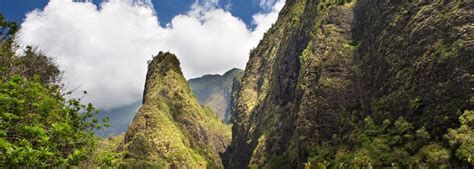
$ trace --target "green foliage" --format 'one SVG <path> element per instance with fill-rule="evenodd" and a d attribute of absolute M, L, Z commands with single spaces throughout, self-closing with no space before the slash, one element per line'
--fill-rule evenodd
<path fill-rule="evenodd" d="M 0 14 L 0 72 L 3 78 L 3 72 L 5 72 L 10 65 L 11 61 L 14 57 L 15 54 L 13 50 L 12 51 L 15 35 L 16 31 L 17 32 L 18 28 L 17 24 L 14 22 L 10 22 L 6 21 L 2 14 Z"/>
<path fill-rule="evenodd" d="M 352 2 L 352 0 L 330 0 L 330 2 L 336 5 L 342 5 L 346 3 Z"/>
<path fill-rule="evenodd" d="M 4 16 L 0 13 L 0 38 L 2 42 L 6 42 L 2 44 L 1 52 L 6 52 L 2 49 L 11 49 L 12 46 L 14 42 L 15 34 L 19 29 L 19 26 L 14 22 L 10 22 L 5 20 Z M 6 51 L 12 55 L 14 54 L 10 51 Z M 1 53 L 2 55 L 5 53 Z"/>
<path fill-rule="evenodd" d="M 415 163 L 420 164 L 417 166 L 422 166 L 427 168 L 437 166 L 440 168 L 446 168 L 450 158 L 450 151 L 439 144 L 435 143 L 433 143 L 422 147 L 416 156 L 414 157 Z"/>
<path fill-rule="evenodd" d="M 398 118 L 394 123 L 389 120 L 385 120 L 379 125 L 374 122 L 370 117 L 365 118 L 363 130 L 358 136 L 353 147 L 349 149 L 339 148 L 338 151 L 332 149 L 337 146 L 329 144 L 323 144 L 323 146 L 316 148 L 304 164 L 305 167 L 312 166 L 319 168 L 328 166 L 332 167 L 355 168 L 389 167 L 414 168 L 448 168 L 453 160 L 458 160 L 462 161 L 459 165 L 473 165 L 474 147 L 474 129 L 474 112 L 466 110 L 463 115 L 459 116 L 460 127 L 456 129 L 450 129 L 444 138 L 450 143 L 447 144 L 441 140 L 433 139 L 428 131 L 423 127 L 417 129 L 403 117 Z"/>
<path fill-rule="evenodd" d="M 4 21 L 4 17 L 0 13 L 0 112 L 0 168 L 9 167 L 50 167 L 78 165 L 87 159 L 94 146 L 96 138 L 92 131 L 108 125 L 106 124 L 99 124 L 99 120 L 90 118 L 96 111 L 92 104 L 85 105 L 80 103 L 80 99 L 64 99 L 65 94 L 61 92 L 61 86 L 57 84 L 60 80 L 60 71 L 52 59 L 40 53 L 32 47 L 27 47 L 20 56 L 16 55 L 15 34 L 18 30 L 18 26 L 13 22 Z M 109 118 L 104 118 L 101 122 L 106 123 Z"/>
<path fill-rule="evenodd" d="M 23 51 L 21 55 L 17 56 L 15 53 L 15 51 L 18 46 L 16 46 L 14 41 L 17 35 L 15 35 L 19 28 L 15 22 L 11 22 L 5 21 L 3 16 L 0 13 L 0 80 L 6 80 L 11 79 L 14 75 L 19 75 L 28 79 L 32 79 L 35 75 L 39 79 L 41 83 L 45 84 L 50 83 L 54 83 L 59 82 L 60 78 L 60 72 L 56 64 L 52 58 L 46 56 L 40 52 L 35 48 L 29 46 Z"/>
<path fill-rule="evenodd" d="M 213 168 L 223 166 L 219 154 L 224 151 L 231 137 L 230 128 L 219 121 L 214 113 L 209 109 L 201 106 L 191 91 L 186 80 L 182 74 L 177 57 L 173 54 L 160 52 L 149 64 L 145 88 L 143 105 L 142 105 L 125 135 L 123 150 L 123 166 L 141 167 L 166 165 L 181 168 L 201 168 L 206 167 Z M 139 163 L 141 166 L 134 166 Z"/>
<path fill-rule="evenodd" d="M 348 44 L 351 46 L 356 48 L 360 46 L 359 42 L 358 42 L 354 40 L 350 41 Z"/>
<path fill-rule="evenodd" d="M 324 0 L 323 3 L 324 7 L 327 7 L 325 8 L 335 5 L 343 5 L 347 3 L 353 2 L 353 0 Z"/>
<path fill-rule="evenodd" d="M 37 51 L 37 49 L 28 46 L 23 52 L 23 54 L 19 56 L 4 55 L 0 55 L 0 58 L 3 62 L 0 63 L 1 71 L 0 70 L 1 79 L 5 80 L 10 79 L 15 75 L 19 75 L 28 79 L 31 79 L 36 76 L 37 80 L 43 84 L 47 84 L 60 82 L 61 78 L 61 73 L 53 59 Z"/>
<path fill-rule="evenodd" d="M 469 164 L 474 165 L 474 112 L 472 111 L 466 110 L 463 115 L 459 116 L 459 120 L 461 124 L 459 128 L 455 129 L 449 129 L 447 135 L 446 133 L 445 137 L 454 148 L 455 150 L 455 155 L 457 158 L 469 163 Z"/>
<path fill-rule="evenodd" d="M 85 105 L 81 104 L 79 100 L 73 99 L 69 100 L 65 100 L 60 92 L 60 88 L 56 86 L 45 86 L 39 82 L 38 77 L 33 80 L 28 80 L 19 76 L 14 76 L 12 79 L 4 82 L 0 80 L 0 167 L 44 167 L 78 165 L 83 160 L 87 158 L 88 153 L 94 144 L 95 138 L 92 131 L 93 129 L 103 127 L 94 120 L 92 122 L 87 119 L 96 111 L 91 104 Z"/>
<path fill-rule="evenodd" d="M 366 165 L 371 164 L 375 166 L 410 166 L 414 167 L 422 165 L 435 166 L 442 164 L 447 164 L 447 159 L 449 159 L 449 153 L 447 150 L 435 143 L 427 147 L 422 145 L 428 145 L 429 143 L 430 134 L 423 128 L 416 130 L 413 125 L 404 118 L 402 116 L 392 124 L 386 119 L 381 127 L 371 123 L 366 121 L 367 130 L 360 136 L 359 143 L 355 151 L 356 152 L 354 156 L 355 161 L 363 166 Z M 415 160 L 415 154 L 421 149 L 417 156 Z M 424 161 L 419 159 L 429 159 Z"/>
<path fill-rule="evenodd" d="M 265 166 L 269 163 L 278 165 L 290 161 L 291 168 L 299 168 L 304 164 L 315 168 L 324 161 L 330 162 L 330 166 L 381 168 L 385 167 L 404 168 L 472 168 L 464 163 L 472 161 L 472 135 L 467 134 L 472 130 L 461 127 L 450 131 L 449 139 L 452 146 L 442 139 L 448 128 L 452 128 L 458 124 L 455 119 L 458 114 L 458 110 L 472 107 L 471 90 L 471 66 L 469 60 L 472 49 L 469 35 L 469 6 L 461 2 L 447 2 L 419 3 L 415 2 L 395 3 L 379 3 L 370 1 L 347 3 L 341 0 L 326 0 L 324 1 L 291 1 L 287 3 L 273 29 L 273 34 L 262 41 L 250 57 L 245 76 L 239 89 L 235 110 L 239 115 L 234 124 L 234 139 L 231 146 L 230 159 L 231 166 L 239 166 L 240 159 L 250 159 L 250 166 Z M 274 106 L 275 102 L 282 105 L 294 103 L 298 109 Z M 299 146 L 289 150 L 288 140 L 296 142 Z M 295 60 L 295 54 L 300 54 L 299 64 L 291 65 Z M 288 152 L 296 152 L 297 157 L 283 156 Z M 267 139 L 261 143 L 259 139 L 263 134 L 267 134 Z M 371 115 L 363 125 L 362 118 Z M 278 125 L 271 125 L 273 120 L 279 120 Z M 279 119 L 281 115 L 288 118 Z"/>
<path fill-rule="evenodd" d="M 6 21 L 4 16 L 2 15 L 4 14 L 0 14 L 0 38 L 3 40 L 7 40 L 7 39 L 11 41 L 13 40 L 13 36 L 19 29 L 18 25 L 14 22 L 12 22 Z"/>
<path fill-rule="evenodd" d="M 81 164 L 81 167 L 118 167 L 124 163 L 122 159 L 125 154 L 116 150 L 118 149 L 116 148 L 120 147 L 120 142 L 121 144 L 124 138 L 124 134 L 123 133 L 117 136 L 112 136 L 106 139 L 101 138 L 97 140 L 97 143 L 95 147 L 93 152 L 90 155 L 88 160 Z"/>
<path fill-rule="evenodd" d="M 409 103 L 411 108 L 416 112 L 420 112 L 423 105 L 422 98 L 418 96 L 416 97 L 412 99 L 411 99 Z"/>
<path fill-rule="evenodd" d="M 303 13 L 305 8 L 306 2 L 302 0 L 296 2 L 296 6 L 295 4 L 290 10 L 289 15 L 290 16 L 289 18 L 292 24 L 290 25 L 294 26 L 299 24 L 300 22 L 300 18 Z"/>

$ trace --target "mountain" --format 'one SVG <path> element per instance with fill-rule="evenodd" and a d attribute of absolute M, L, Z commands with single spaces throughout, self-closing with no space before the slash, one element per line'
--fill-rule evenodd
<path fill-rule="evenodd" d="M 228 123 L 230 118 L 231 103 L 232 86 L 234 78 L 239 78 L 243 75 L 243 70 L 234 68 L 221 75 L 205 75 L 202 77 L 189 80 L 188 83 L 193 93 L 197 98 L 200 104 L 210 107 L 224 123 Z M 132 104 L 109 110 L 104 110 L 97 114 L 94 114 L 94 118 L 101 119 L 108 117 L 110 119 L 108 123 L 110 127 L 105 128 L 95 131 L 96 135 L 99 135 L 103 137 L 116 136 L 126 131 L 128 128 L 141 104 L 141 100 Z"/>
<path fill-rule="evenodd" d="M 93 116 L 93 118 L 100 119 L 107 117 L 109 118 L 109 122 L 106 122 L 111 126 L 109 127 L 103 128 L 95 131 L 95 134 L 103 137 L 116 136 L 121 134 L 125 132 L 128 128 L 141 104 L 141 100 L 137 102 L 132 104 L 109 110 L 105 110 L 101 111 Z"/>
<path fill-rule="evenodd" d="M 222 164 L 219 153 L 223 152 L 229 143 L 231 134 L 229 127 L 223 124 L 211 110 L 205 107 L 201 106 L 191 91 L 186 80 L 182 74 L 179 61 L 174 54 L 161 52 L 149 63 L 142 105 L 125 134 L 123 142 L 118 149 L 124 151 L 125 155 L 123 160 L 126 166 L 141 167 L 166 168 L 222 168 Z"/>
<path fill-rule="evenodd" d="M 228 123 L 231 117 L 231 104 L 232 86 L 234 78 L 239 78 L 243 75 L 243 70 L 235 68 L 228 71 L 222 75 L 205 75 L 201 77 L 189 80 L 188 83 L 192 91 L 197 98 L 200 103 L 211 108 L 224 123 Z"/>
<path fill-rule="evenodd" d="M 434 167 L 448 164 L 452 168 L 473 165 L 469 148 L 458 149 L 460 145 L 447 140 L 452 131 L 467 120 L 457 120 L 463 111 L 473 109 L 473 39 L 474 3 L 465 1 L 408 2 L 404 1 L 343 0 L 329 1 L 299 0 L 287 0 L 276 22 L 256 48 L 252 50 L 242 79 L 234 84 L 232 142 L 223 159 L 226 168 L 297 168 L 317 166 L 363 167 L 412 166 Z M 467 138 L 465 146 L 474 144 Z M 465 116 L 472 116 L 472 112 L 466 111 Z"/>

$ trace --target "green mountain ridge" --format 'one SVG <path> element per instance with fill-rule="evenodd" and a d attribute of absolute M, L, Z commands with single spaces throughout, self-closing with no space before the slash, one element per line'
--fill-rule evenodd
<path fill-rule="evenodd" d="M 131 125 L 126 132 L 124 138 L 124 142 L 119 146 L 119 150 L 125 151 L 124 162 L 126 166 L 143 167 L 190 168 L 203 168 L 208 167 L 221 168 L 222 164 L 219 153 L 224 151 L 230 141 L 230 128 L 219 121 L 214 113 L 209 109 L 200 105 L 195 97 L 192 93 L 181 71 L 180 64 L 176 56 L 170 53 L 166 53 L 160 52 L 149 64 L 143 99 L 143 104 L 136 115 Z"/>
<path fill-rule="evenodd" d="M 398 1 L 373 1 L 369 0 L 339 1 L 287 0 L 276 22 L 256 48 L 252 50 L 242 79 L 235 84 L 233 108 L 233 139 L 223 158 L 226 168 L 268 168 L 337 167 L 385 167 L 396 166 L 403 167 L 429 167 L 449 166 L 455 168 L 466 168 L 473 165 L 474 152 L 456 149 L 459 143 L 453 145 L 447 129 L 459 127 L 459 118 L 464 110 L 473 110 L 473 73 L 472 54 L 474 49 L 472 28 L 474 3 L 465 1 L 406 2 Z M 465 145 L 474 148 L 472 126 L 465 131 L 472 133 L 461 136 L 466 140 Z M 466 111 L 465 115 L 472 117 L 472 112 Z"/>
<path fill-rule="evenodd" d="M 229 123 L 231 106 L 232 85 L 234 78 L 239 77 L 243 74 L 243 70 L 234 68 L 221 75 L 205 75 L 201 77 L 188 80 L 188 83 L 193 93 L 197 98 L 200 104 L 210 107 L 215 112 L 219 119 L 225 123 Z M 128 128 L 141 104 L 142 100 L 135 103 L 109 110 L 101 110 L 99 114 L 94 114 L 93 118 L 102 119 L 109 116 L 110 121 L 109 123 L 110 127 L 100 129 L 95 131 L 96 134 L 103 137 L 116 136 L 125 132 Z"/>
<path fill-rule="evenodd" d="M 23 55 L 15 52 L 18 47 L 15 41 L 19 28 L 15 23 L 6 21 L 0 13 L 0 130 L 0 167 L 27 168 L 222 168 L 236 169 L 257 168 L 319 168 L 454 168 L 469 169 L 474 167 L 474 2 L 461 0 L 417 1 L 365 0 L 286 0 L 277 21 L 266 33 L 256 48 L 252 49 L 245 70 L 233 69 L 222 75 L 208 75 L 187 81 L 184 77 L 177 56 L 168 52 L 161 52 L 149 62 L 142 102 L 98 114 L 92 103 L 81 104 L 83 98 L 65 98 L 72 93 L 62 91 L 61 72 L 53 59 L 27 46 Z M 103 130 L 109 122 L 113 128 Z M 96 135 L 111 136 L 105 139 Z"/>
<path fill-rule="evenodd" d="M 222 75 L 205 75 L 201 77 L 188 80 L 190 86 L 192 91 L 197 98 L 200 103 L 207 106 L 211 108 L 224 123 L 228 123 L 231 117 L 231 106 L 232 90 L 233 82 L 234 78 L 239 78 L 243 75 L 243 70 L 235 68 L 228 71 Z"/>

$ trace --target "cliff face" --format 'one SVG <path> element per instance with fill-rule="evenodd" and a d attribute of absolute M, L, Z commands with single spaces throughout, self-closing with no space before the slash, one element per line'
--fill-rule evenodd
<path fill-rule="evenodd" d="M 286 167 L 302 167 L 303 163 L 313 160 L 332 159 L 337 161 L 341 153 L 355 149 L 354 139 L 360 135 L 365 117 L 371 117 L 378 124 L 396 120 L 401 116 L 416 128 L 422 128 L 427 131 L 432 140 L 441 140 L 447 129 L 458 126 L 457 118 L 463 110 L 473 108 L 473 69 L 472 53 L 474 49 L 473 37 L 474 3 L 459 1 L 416 2 L 358 0 L 354 2 L 340 1 L 288 0 L 277 21 L 264 37 L 256 49 L 252 51 L 243 78 L 235 84 L 233 103 L 233 139 L 224 159 L 226 166 L 230 168 L 265 167 L 273 168 Z M 415 155 L 420 148 L 413 148 L 406 156 Z"/>
<path fill-rule="evenodd" d="M 222 75 L 205 75 L 201 77 L 189 80 L 188 82 L 190 87 L 192 91 L 195 95 L 200 103 L 211 108 L 224 123 L 228 123 L 231 117 L 231 99 L 233 82 L 234 78 L 238 78 L 242 76 L 244 70 L 237 69 L 235 68 L 228 71 Z"/>
<path fill-rule="evenodd" d="M 174 54 L 161 52 L 149 64 L 143 100 L 143 104 L 136 115 L 130 127 L 126 132 L 122 149 L 126 152 L 124 161 L 129 165 L 139 167 L 147 166 L 152 167 L 189 168 L 203 168 L 207 167 L 218 168 L 223 167 L 218 153 L 224 151 L 230 141 L 230 129 L 217 119 L 215 115 L 211 110 L 200 105 L 197 100 L 193 95 L 181 71 L 179 62 Z"/>

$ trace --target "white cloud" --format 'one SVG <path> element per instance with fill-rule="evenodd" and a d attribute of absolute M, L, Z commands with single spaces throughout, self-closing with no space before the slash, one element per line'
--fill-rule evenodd
<path fill-rule="evenodd" d="M 152 7 L 141 5 L 135 5 L 129 0 L 113 0 L 103 3 L 98 7 L 89 2 L 81 3 L 64 0 L 51 0 L 44 9 L 31 12 L 27 16 L 20 31 L 20 43 L 37 46 L 58 60 L 61 69 L 65 71 L 65 81 L 72 88 L 79 86 L 79 90 L 87 90 L 88 94 L 84 101 L 91 102 L 101 109 L 107 109 L 130 104 L 141 98 L 144 84 L 148 60 L 159 51 L 171 51 L 179 57 L 183 71 L 188 78 L 211 73 L 222 73 L 234 67 L 244 68 L 247 60 L 249 50 L 258 44 L 264 33 L 276 19 L 284 2 L 276 3 L 270 13 L 260 13 L 253 16 L 256 30 L 249 30 L 244 22 L 227 11 L 211 4 L 217 0 L 193 5 L 192 10 L 186 14 L 177 16 L 165 27 L 159 27 L 158 17 L 154 15 Z"/>
<path fill-rule="evenodd" d="M 273 8 L 275 4 L 280 2 L 282 1 L 274 0 L 260 0 L 260 4 L 259 2 L 260 8 L 261 8 L 266 10 L 271 9 Z"/>
<path fill-rule="evenodd" d="M 257 26 L 253 32 L 254 36 L 258 37 L 258 39 L 259 39 L 263 38 L 263 34 L 270 28 L 277 19 L 279 14 L 279 11 L 283 8 L 285 4 L 285 0 L 281 0 L 279 1 L 272 4 L 274 5 L 270 8 L 270 12 L 266 13 L 258 13 L 254 15 L 253 16 L 253 20 L 254 22 Z M 266 0 L 261 0 L 264 1 Z"/>

